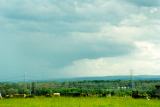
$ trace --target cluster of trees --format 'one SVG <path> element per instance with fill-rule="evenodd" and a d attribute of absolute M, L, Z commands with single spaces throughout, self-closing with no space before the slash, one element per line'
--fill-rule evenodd
<path fill-rule="evenodd" d="M 49 95 L 55 93 L 61 93 L 61 95 L 68 96 L 110 96 L 108 95 L 114 96 L 112 95 L 119 96 L 131 96 L 133 90 L 138 90 L 139 94 L 152 96 L 153 92 L 154 89 L 155 91 L 155 85 L 160 84 L 160 81 L 158 80 L 138 80 L 131 83 L 131 81 L 127 80 L 115 80 L 111 81 L 101 80 L 94 80 L 92 81 L 79 81 L 53 82 L 25 82 L 10 83 L 6 82 L 0 83 L 0 92 L 2 95 L 3 96 L 14 94 L 23 94 L 40 96 L 43 95 Z"/>

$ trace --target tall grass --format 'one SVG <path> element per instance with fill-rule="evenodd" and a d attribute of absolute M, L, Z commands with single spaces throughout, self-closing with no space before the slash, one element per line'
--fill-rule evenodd
<path fill-rule="evenodd" d="M 149 101 L 145 99 L 133 99 L 129 97 L 124 98 L 120 97 L 103 98 L 93 97 L 54 97 L 50 98 L 42 97 L 37 97 L 35 98 L 30 98 L 26 99 L 22 98 L 6 99 L 0 100 L 0 107 L 160 107 L 160 100 L 149 100 Z"/>

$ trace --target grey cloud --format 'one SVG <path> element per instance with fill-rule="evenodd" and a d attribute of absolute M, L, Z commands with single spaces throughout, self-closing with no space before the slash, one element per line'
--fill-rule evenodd
<path fill-rule="evenodd" d="M 63 33 L 66 35 L 71 32 L 97 32 L 102 27 L 104 23 L 108 23 L 117 25 L 120 22 L 125 18 L 132 14 L 136 14 L 137 13 L 137 9 L 127 5 L 126 3 L 118 2 L 118 4 L 116 0 L 103 1 L 103 0 L 99 2 L 100 1 L 93 0 L 95 1 L 86 0 L 88 1 L 80 1 L 78 0 L 73 2 L 72 0 L 62 1 L 53 0 L 41 1 L 37 0 L 33 1 L 23 0 L 25 1 L 19 1 L 15 0 L 9 3 L 4 3 L 1 7 L 2 12 L 0 13 L 3 18 L 6 18 L 6 23 L 7 25 L 7 21 L 11 26 L 15 26 L 11 28 L 10 27 L 10 26 L 5 29 L 8 30 L 14 30 L 28 32 L 43 32 L 52 33 L 58 35 L 60 34 L 58 33 Z M 77 8 L 81 9 L 79 10 L 75 9 Z"/>
<path fill-rule="evenodd" d="M 154 25 L 155 19 L 155 15 L 158 20 L 159 14 L 157 13 L 153 13 L 147 16 L 150 6 L 154 7 L 158 6 L 158 2 L 159 1 L 155 0 L 157 4 L 153 3 L 149 3 L 149 1 L 139 0 L 122 0 L 121 2 L 118 0 L 69 0 L 62 1 L 58 0 L 11 0 L 13 1 L 5 0 L 0 0 L 0 24 L 3 26 L 0 26 L 0 46 L 1 52 L 0 71 L 4 71 L 2 75 L 6 75 L 10 73 L 16 73 L 29 72 L 33 74 L 42 73 L 51 71 L 56 72 L 56 69 L 60 69 L 67 66 L 72 64 L 75 61 L 85 59 L 96 59 L 104 57 L 119 57 L 131 55 L 135 50 L 133 43 L 136 39 L 131 38 L 132 34 L 136 34 L 136 29 L 132 29 L 131 26 L 135 26 L 139 31 L 145 31 L 141 34 L 136 38 L 148 41 L 148 39 L 155 37 L 158 38 L 157 33 L 159 31 L 157 23 L 157 31 L 156 29 L 150 25 Z M 127 20 L 125 25 L 120 25 L 120 23 L 125 20 Z M 138 6 L 147 6 L 144 8 L 138 8 Z M 141 17 L 136 17 L 140 14 Z M 130 17 L 135 15 L 135 18 Z M 118 29 L 121 28 L 125 27 L 125 29 Z M 146 21 L 150 23 L 150 24 L 144 22 Z M 147 30 L 151 28 L 154 30 Z M 131 41 L 129 44 L 127 40 Z M 142 19 L 146 17 L 146 20 Z M 100 39 L 99 37 L 105 37 Z M 46 75 L 50 75 L 47 72 Z M 136 24 L 132 23 L 135 21 Z M 141 21 L 145 23 L 140 23 Z"/>
<path fill-rule="evenodd" d="M 22 54 L 27 57 L 32 59 L 36 59 L 41 60 L 48 61 L 55 67 L 62 67 L 72 63 L 73 61 L 87 58 L 91 59 L 95 59 L 101 57 L 113 57 L 125 55 L 130 54 L 133 50 L 134 52 L 134 46 L 127 44 L 129 43 L 124 43 L 107 40 L 103 41 L 101 40 L 93 42 L 89 42 L 81 40 L 76 40 L 71 37 L 65 37 L 61 38 L 57 37 L 58 38 L 52 37 L 48 37 L 51 39 L 49 40 L 44 36 L 41 37 L 35 38 L 34 39 L 34 36 L 32 40 L 23 40 L 23 44 L 22 42 L 18 44 L 19 50 L 21 50 Z"/>

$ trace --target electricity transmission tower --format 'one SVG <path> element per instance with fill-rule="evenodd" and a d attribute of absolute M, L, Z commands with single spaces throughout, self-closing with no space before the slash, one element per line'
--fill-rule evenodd
<path fill-rule="evenodd" d="M 134 90 L 135 86 L 134 86 L 133 73 L 133 69 L 130 69 L 130 76 L 131 86 L 132 92 Z"/>

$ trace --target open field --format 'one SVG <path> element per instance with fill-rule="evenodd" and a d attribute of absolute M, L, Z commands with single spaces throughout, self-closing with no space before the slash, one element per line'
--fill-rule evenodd
<path fill-rule="evenodd" d="M 89 97 L 54 97 L 50 98 L 42 97 L 37 97 L 35 98 L 31 98 L 25 99 L 21 98 L 7 99 L 0 100 L 0 107 L 160 107 L 160 100 L 155 100 L 157 99 L 152 100 L 140 99 L 133 99 L 129 97 L 124 98 L 122 97 L 115 97 L 107 98 Z"/>

